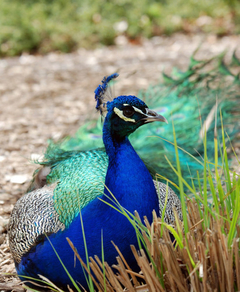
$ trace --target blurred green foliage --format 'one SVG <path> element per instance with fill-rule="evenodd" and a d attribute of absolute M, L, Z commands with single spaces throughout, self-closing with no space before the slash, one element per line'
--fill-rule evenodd
<path fill-rule="evenodd" d="M 158 1 L 154 0 L 67 0 L 0 0 L 0 56 L 9 56 L 18 55 L 24 52 L 44 54 L 51 51 L 69 52 L 81 47 L 91 48 L 95 46 L 113 44 L 116 36 L 123 34 L 128 38 L 133 40 L 143 36 L 148 37 L 164 34 L 171 34 L 178 31 L 195 33 L 200 31 L 207 32 L 211 32 L 220 35 L 231 33 L 238 33 L 240 30 L 240 4 L 238 0 L 191 0 L 187 1 L 183 0 L 176 0 L 172 1 L 162 0 Z"/>

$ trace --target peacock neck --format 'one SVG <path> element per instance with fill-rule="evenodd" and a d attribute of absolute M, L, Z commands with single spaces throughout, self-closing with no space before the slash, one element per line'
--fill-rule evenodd
<path fill-rule="evenodd" d="M 106 188 L 105 189 L 105 194 L 109 195 L 113 194 L 120 204 L 125 207 L 131 212 L 133 212 L 149 204 L 151 210 L 157 206 L 157 196 L 151 176 L 145 165 L 136 152 L 127 137 L 122 138 L 116 137 L 109 131 L 103 131 L 103 139 L 108 157 L 109 157 L 109 163 L 105 181 Z M 144 206 L 143 202 L 146 202 Z"/>
<path fill-rule="evenodd" d="M 105 149 L 109 159 L 109 164 L 108 169 L 112 167 L 113 166 L 117 166 L 119 163 L 125 165 L 125 168 L 128 162 L 132 161 L 136 163 L 140 161 L 142 161 L 141 160 L 132 146 L 127 136 L 121 137 L 120 137 L 112 131 L 111 126 L 106 120 L 104 125 L 103 132 L 103 140 L 105 147 Z"/>
<path fill-rule="evenodd" d="M 132 152 L 133 155 L 133 152 L 135 157 L 137 154 L 133 147 L 132 146 L 127 136 L 122 139 L 108 137 L 107 142 L 108 143 L 104 143 L 105 145 L 106 152 L 108 156 L 109 160 L 109 164 L 112 164 L 116 159 L 116 158 L 127 155 L 128 152 Z M 104 141 L 106 140 L 104 139 L 103 139 Z"/>

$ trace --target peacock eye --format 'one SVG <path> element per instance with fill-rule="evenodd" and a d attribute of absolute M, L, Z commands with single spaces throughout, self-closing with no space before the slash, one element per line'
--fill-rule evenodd
<path fill-rule="evenodd" d="M 133 108 L 129 106 L 127 107 L 126 107 L 123 109 L 123 113 L 125 117 L 129 117 L 133 116 L 133 115 L 135 112 Z"/>

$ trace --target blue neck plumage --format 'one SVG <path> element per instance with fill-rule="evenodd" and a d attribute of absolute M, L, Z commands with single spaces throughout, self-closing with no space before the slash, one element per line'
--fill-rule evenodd
<path fill-rule="evenodd" d="M 105 187 L 104 193 L 109 196 L 113 195 L 123 207 L 127 208 L 129 212 L 134 212 L 136 209 L 140 214 L 142 213 L 141 208 L 145 209 L 147 204 L 151 210 L 158 208 L 158 201 L 157 196 L 150 173 L 132 146 L 127 137 L 120 138 L 111 133 L 111 128 L 105 123 L 103 131 L 103 139 L 109 159 L 109 163 L 105 181 L 106 189 Z M 106 190 L 109 189 L 110 193 Z"/>

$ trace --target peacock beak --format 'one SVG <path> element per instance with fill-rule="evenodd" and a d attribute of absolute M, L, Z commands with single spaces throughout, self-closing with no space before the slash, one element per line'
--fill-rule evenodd
<path fill-rule="evenodd" d="M 145 116 L 142 120 L 146 123 L 149 123 L 157 121 L 164 122 L 168 124 L 167 120 L 161 115 L 160 115 L 156 112 L 147 108 L 146 107 L 146 112 Z"/>

